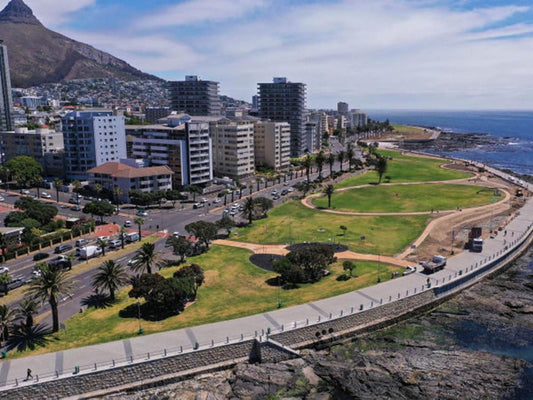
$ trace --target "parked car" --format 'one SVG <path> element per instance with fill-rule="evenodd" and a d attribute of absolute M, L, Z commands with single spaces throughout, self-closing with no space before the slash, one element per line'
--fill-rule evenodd
<path fill-rule="evenodd" d="M 42 192 L 41 195 L 42 198 L 51 199 L 52 197 L 49 193 L 45 192 Z"/>
<path fill-rule="evenodd" d="M 72 250 L 73 246 L 69 244 L 62 244 L 58 246 L 57 246 L 54 251 L 57 254 L 62 253 L 67 251 Z"/>
<path fill-rule="evenodd" d="M 413 273 L 417 271 L 417 267 L 415 266 L 407 266 L 405 270 L 402 274 L 403 276 L 408 275 Z"/>
<path fill-rule="evenodd" d="M 49 255 L 48 253 L 40 252 L 41 253 L 37 253 L 33 256 L 33 260 L 35 261 L 39 261 L 43 259 L 45 259 L 49 257 Z"/>

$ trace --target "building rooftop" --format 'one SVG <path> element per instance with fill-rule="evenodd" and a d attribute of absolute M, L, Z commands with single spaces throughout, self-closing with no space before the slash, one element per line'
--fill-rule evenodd
<path fill-rule="evenodd" d="M 87 171 L 90 174 L 95 174 L 110 175 L 111 177 L 122 178 L 134 178 L 158 175 L 173 174 L 172 170 L 167 166 L 161 166 L 138 168 L 133 167 L 117 162 L 108 162 Z"/>

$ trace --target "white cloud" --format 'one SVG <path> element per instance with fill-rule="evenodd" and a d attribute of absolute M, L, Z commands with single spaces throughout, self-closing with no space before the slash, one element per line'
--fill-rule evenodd
<path fill-rule="evenodd" d="M 74 12 L 96 3 L 96 0 L 24 0 L 27 5 L 31 8 L 35 16 L 46 26 L 57 26 L 68 20 L 70 14 Z"/>
<path fill-rule="evenodd" d="M 179 26 L 192 25 L 205 22 L 212 22 L 221 21 L 229 19 L 237 19 L 259 8 L 265 6 L 266 0 L 190 0 L 185 2 L 165 8 L 164 10 L 141 19 L 139 22 L 139 27 L 150 28 L 155 28 L 167 26 Z"/>

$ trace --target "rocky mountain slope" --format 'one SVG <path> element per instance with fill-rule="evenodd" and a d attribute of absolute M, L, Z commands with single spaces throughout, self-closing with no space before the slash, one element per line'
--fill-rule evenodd
<path fill-rule="evenodd" d="M 74 79 L 102 78 L 109 77 L 125 80 L 146 80 L 158 78 L 142 72 L 123 61 L 109 54 L 96 49 L 91 46 L 74 40 L 46 28 L 41 23 L 33 14 L 32 10 L 21 0 L 12 0 L 0 13 L 0 38 L 8 48 L 8 54 L 13 87 L 29 87 L 48 82 L 57 82 Z"/>

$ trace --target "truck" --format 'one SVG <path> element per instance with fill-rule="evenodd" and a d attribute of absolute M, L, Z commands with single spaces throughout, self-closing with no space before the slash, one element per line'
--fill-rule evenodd
<path fill-rule="evenodd" d="M 446 257 L 439 255 L 434 255 L 430 261 L 425 262 L 421 262 L 420 264 L 423 268 L 426 273 L 430 274 L 440 270 L 444 268 L 446 264 Z"/>
<path fill-rule="evenodd" d="M 82 259 L 89 259 L 97 256 L 101 254 L 102 252 L 101 248 L 97 246 L 93 245 L 89 245 L 91 246 L 86 246 L 79 249 L 79 258 Z"/>
<path fill-rule="evenodd" d="M 467 246 L 466 246 L 470 251 L 475 252 L 481 252 L 483 248 L 483 241 L 481 238 L 482 232 L 482 228 L 480 227 L 472 227 L 469 233 L 468 238 Z"/>
<path fill-rule="evenodd" d="M 124 235 L 124 239 L 126 243 L 129 243 L 134 242 L 139 240 L 139 234 L 135 232 L 131 232 L 133 233 L 128 233 Z"/>

